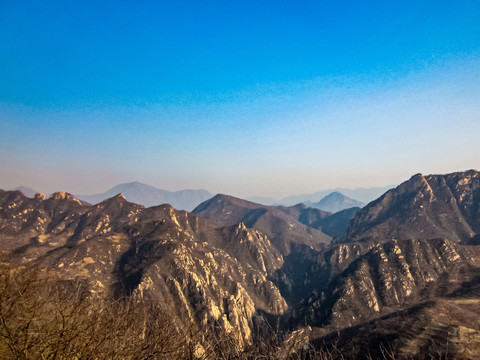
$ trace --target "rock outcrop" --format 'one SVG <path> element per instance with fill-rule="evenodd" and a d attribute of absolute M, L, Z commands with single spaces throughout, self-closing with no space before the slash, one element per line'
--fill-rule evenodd
<path fill-rule="evenodd" d="M 144 297 L 172 307 L 179 323 L 212 326 L 234 338 L 239 347 L 249 344 L 261 326 L 277 325 L 287 339 L 307 339 L 311 345 L 341 352 L 352 358 L 366 358 L 369 351 L 377 357 L 382 356 L 382 349 L 392 348 L 405 358 L 419 357 L 437 346 L 442 356 L 474 358 L 480 356 L 480 324 L 471 319 L 480 318 L 480 175 L 472 171 L 443 175 L 415 176 L 362 209 L 352 209 L 333 214 L 299 204 L 291 207 L 265 206 L 220 194 L 196 207 L 194 214 L 163 205 L 148 208 L 129 202 L 120 194 L 91 206 L 66 193 L 55 193 L 47 199 L 39 194 L 29 199 L 19 191 L 0 191 L 0 253 L 17 267 L 33 264 L 54 270 L 61 279 L 84 279 L 92 292 L 107 298 Z M 446 349 L 439 340 L 453 344 Z M 350 222 L 346 235 L 340 235 Z"/>
<path fill-rule="evenodd" d="M 39 196 L 31 200 L 19 192 L 0 191 L 0 232 L 2 253 L 20 265 L 36 263 L 55 269 L 65 279 L 81 277 L 90 281 L 92 291 L 105 296 L 118 297 L 128 295 L 144 296 L 147 292 L 161 303 L 174 304 L 180 321 L 206 325 L 215 323 L 242 343 L 251 341 L 252 328 L 259 311 L 280 316 L 287 310 L 287 305 L 276 286 L 269 280 L 268 275 L 283 266 L 283 257 L 264 234 L 246 227 L 242 224 L 226 227 L 219 227 L 195 215 L 182 211 L 177 211 L 168 205 L 149 208 L 130 203 L 120 194 L 93 206 L 84 204 L 74 197 L 65 193 L 55 193 L 48 199 Z"/>

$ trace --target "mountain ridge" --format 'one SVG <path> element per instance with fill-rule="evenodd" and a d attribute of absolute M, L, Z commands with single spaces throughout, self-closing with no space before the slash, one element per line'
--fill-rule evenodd
<path fill-rule="evenodd" d="M 190 211 L 200 203 L 212 197 L 214 195 L 203 189 L 195 190 L 187 189 L 176 191 L 170 191 L 159 189 L 155 187 L 136 181 L 134 182 L 119 184 L 108 190 L 102 193 L 89 195 L 77 195 L 78 198 L 90 203 L 95 204 L 113 196 L 119 193 L 123 193 L 126 199 L 135 203 L 141 204 L 147 207 L 154 206 L 166 203 L 170 204 L 177 209 Z"/>
<path fill-rule="evenodd" d="M 143 206 L 129 202 L 120 194 L 94 205 L 83 203 L 70 194 L 58 192 L 46 199 L 39 197 L 32 199 L 26 197 L 19 191 L 7 192 L 0 189 L 0 253 L 20 265 L 35 264 L 56 270 L 59 276 L 67 278 L 80 276 L 89 280 L 93 291 L 107 297 L 140 296 L 148 292 L 159 301 L 172 304 L 177 311 L 175 315 L 181 323 L 200 322 L 204 318 L 216 323 L 225 331 L 234 331 L 236 341 L 243 342 L 252 338 L 250 324 L 258 308 L 273 314 L 280 314 L 286 311 L 287 305 L 276 287 L 266 276 L 283 265 L 283 257 L 264 234 L 240 224 L 228 227 L 220 227 L 196 215 L 175 209 L 167 204 L 147 208 Z"/>
<path fill-rule="evenodd" d="M 416 237 L 420 234 L 424 238 L 446 237 L 456 241 L 467 241 L 480 232 L 480 176 L 478 171 L 470 170 L 444 175 L 427 175 L 417 174 L 394 189 L 390 190 L 381 197 L 367 205 L 354 218 L 342 242 L 356 241 L 365 238 L 381 238 L 388 239 L 392 238 L 405 239 Z"/>
<path fill-rule="evenodd" d="M 231 196 L 222 194 L 217 194 L 212 198 L 197 206 L 192 212 L 220 226 L 229 226 L 240 223 L 244 224 L 249 228 L 255 229 L 267 235 L 283 255 L 291 252 L 293 247 L 300 245 L 305 245 L 310 247 L 319 248 L 324 246 L 330 242 L 331 237 L 318 230 L 301 223 L 295 216 L 289 213 L 287 208 L 281 207 L 267 206 Z"/>
<path fill-rule="evenodd" d="M 34 197 L 36 193 L 40 193 L 39 192 L 31 188 L 24 186 L 18 186 L 11 190 L 18 190 L 22 192 L 25 196 L 32 198 Z"/>
<path fill-rule="evenodd" d="M 94 204 L 113 196 L 118 193 L 124 193 L 127 199 L 131 201 L 148 207 L 158 205 L 165 203 L 174 203 L 171 205 L 178 209 L 190 211 L 202 202 L 215 195 L 204 189 L 186 189 L 175 191 L 165 190 L 137 181 L 123 183 L 118 184 L 102 193 L 90 194 L 74 194 L 81 200 Z M 347 197 L 365 202 L 373 200 L 393 186 L 386 187 L 362 188 L 351 189 L 339 188 L 324 190 L 311 194 L 292 195 L 278 200 L 267 197 L 253 196 L 245 198 L 246 200 L 265 205 L 292 206 L 300 203 L 304 203 L 310 206 L 320 201 L 333 192 L 339 192 Z M 22 190 L 27 197 L 32 197 L 39 191 L 23 186 L 18 186 L 12 190 Z M 193 198 L 190 202 L 187 199 L 188 197 Z"/>
<path fill-rule="evenodd" d="M 480 230 L 480 174 L 476 170 L 440 175 L 415 175 L 362 209 L 348 209 L 334 214 L 300 204 L 292 206 L 266 206 L 230 196 L 219 194 L 199 205 L 195 214 L 178 210 L 167 204 L 148 207 L 128 202 L 121 193 L 92 206 L 67 193 L 57 192 L 46 198 L 39 194 L 32 199 L 26 197 L 19 191 L 0 191 L 0 252 L 15 265 L 35 264 L 54 271 L 62 279 L 83 278 L 93 291 L 115 299 L 146 296 L 173 307 L 172 313 L 180 324 L 211 324 L 231 336 L 241 348 L 253 340 L 256 333 L 275 326 L 289 336 L 300 338 L 299 348 L 307 345 L 339 352 L 351 358 L 381 358 L 383 349 L 394 349 L 399 358 L 421 358 L 426 353 L 437 351 L 444 357 L 461 359 L 468 349 L 469 359 L 480 356 L 480 248 L 478 239 Z M 325 237 L 326 220 L 338 217 L 343 221 L 353 216 L 345 235 L 332 240 Z"/>

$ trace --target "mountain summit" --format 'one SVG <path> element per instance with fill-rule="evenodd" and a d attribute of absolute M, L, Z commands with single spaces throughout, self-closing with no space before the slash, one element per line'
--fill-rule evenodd
<path fill-rule="evenodd" d="M 336 212 L 350 208 L 357 207 L 362 207 L 366 205 L 365 203 L 351 198 L 346 196 L 339 192 L 332 192 L 316 203 L 306 203 L 310 206 L 325 211 Z"/>
<path fill-rule="evenodd" d="M 416 174 L 396 188 L 389 191 L 375 201 L 369 204 L 356 214 L 345 237 L 345 241 L 352 241 L 370 238 L 385 240 L 394 238 L 398 239 L 423 238 L 437 238 L 444 237 L 456 241 L 468 241 L 480 232 L 480 176 L 478 171 L 471 170 L 464 172 L 460 172 L 443 175 L 428 175 Z"/>
<path fill-rule="evenodd" d="M 337 188 L 324 190 L 311 194 L 302 194 L 285 197 L 281 199 L 276 199 L 265 197 L 255 196 L 247 198 L 248 200 L 260 203 L 266 205 L 276 205 L 291 206 L 300 203 L 308 204 L 309 206 L 320 201 L 327 196 L 332 193 L 338 192 L 345 196 L 362 202 L 367 203 L 376 199 L 390 189 L 394 188 L 397 185 L 390 185 L 384 187 L 362 188 L 351 189 L 345 188 Z"/>

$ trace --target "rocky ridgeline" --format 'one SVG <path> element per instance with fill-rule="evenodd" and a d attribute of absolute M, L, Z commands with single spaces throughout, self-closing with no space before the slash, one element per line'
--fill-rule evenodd
<path fill-rule="evenodd" d="M 55 193 L 48 200 L 40 194 L 29 200 L 20 192 L 0 192 L 0 251 L 17 265 L 36 264 L 53 269 L 62 277 L 70 279 L 80 277 L 88 280 L 92 291 L 105 297 L 146 296 L 174 308 L 175 316 L 184 324 L 213 325 L 232 336 L 242 346 L 252 341 L 254 332 L 269 322 L 285 331 L 319 346 L 343 351 L 351 357 L 360 358 L 372 350 L 364 346 L 396 346 L 401 355 L 416 356 L 432 348 L 442 336 L 456 346 L 441 350 L 455 357 L 463 349 L 471 354 L 480 354 L 480 350 L 466 345 L 480 343 L 480 324 L 467 320 L 480 314 L 475 305 L 480 297 L 480 241 L 480 175 L 474 170 L 462 173 L 425 176 L 418 174 L 362 209 L 347 210 L 334 214 L 300 205 L 289 207 L 265 206 L 220 194 L 197 207 L 193 214 L 164 205 L 148 208 L 130 203 L 119 195 L 92 206 L 64 193 Z M 333 239 L 326 232 L 334 228 L 338 235 L 348 227 L 346 233 Z M 435 309 L 439 311 L 439 319 L 434 318 Z"/>
<path fill-rule="evenodd" d="M 326 252 L 319 253 L 309 260 L 310 264 L 304 275 L 304 282 L 294 292 L 306 294 L 298 302 L 292 313 L 293 318 L 317 326 L 330 326 L 341 328 L 357 324 L 362 322 L 423 301 L 447 295 L 462 287 L 464 283 L 474 280 L 480 273 L 477 269 L 479 264 L 478 251 L 469 246 L 464 246 L 446 239 L 403 240 L 399 241 L 341 244 Z"/>
<path fill-rule="evenodd" d="M 220 227 L 187 212 L 174 210 L 170 205 L 148 208 L 127 202 L 121 194 L 94 206 L 83 204 L 71 195 L 63 193 L 55 193 L 48 200 L 39 195 L 33 199 L 26 198 L 19 192 L 8 192 L 0 191 L 0 228 L 2 251 L 4 255 L 13 253 L 15 262 L 20 266 L 36 262 L 55 269 L 65 278 L 83 277 L 89 280 L 93 291 L 107 296 L 142 295 L 147 292 L 161 303 L 174 304 L 181 321 L 206 324 L 214 322 L 241 342 L 250 341 L 254 320 L 262 323 L 262 319 L 255 319 L 257 310 L 279 315 L 286 311 L 287 305 L 276 286 L 268 278 L 268 274 L 282 266 L 283 258 L 264 234 L 248 229 L 242 224 L 226 227 Z"/>
<path fill-rule="evenodd" d="M 478 171 L 470 171 L 445 175 L 433 175 L 425 176 L 418 174 L 394 189 L 390 190 L 380 198 L 370 203 L 355 216 L 342 242 L 355 241 L 374 238 L 383 241 L 393 239 L 428 238 L 445 237 L 455 241 L 467 241 L 480 232 L 480 177 Z"/>

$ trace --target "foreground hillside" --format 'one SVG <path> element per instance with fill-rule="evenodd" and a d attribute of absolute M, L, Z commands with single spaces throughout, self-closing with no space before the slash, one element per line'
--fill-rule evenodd
<path fill-rule="evenodd" d="M 480 298 L 480 175 L 474 170 L 446 175 L 415 176 L 362 209 L 347 210 L 334 214 L 300 205 L 289 207 L 265 206 L 221 194 L 199 205 L 193 214 L 164 205 L 148 208 L 129 202 L 120 194 L 95 205 L 89 205 L 66 193 L 55 193 L 47 199 L 39 193 L 31 200 L 18 191 L 0 191 L 0 250 L 2 254 L 2 287 L 11 297 L 1 297 L 0 328 L 2 354 L 24 354 L 13 358 L 36 358 L 10 338 L 12 326 L 28 338 L 17 320 L 23 318 L 4 311 L 7 305 L 17 312 L 29 314 L 31 303 L 16 302 L 19 287 L 25 290 L 21 300 L 33 299 L 40 311 L 32 323 L 56 324 L 48 314 L 61 303 L 73 303 L 86 314 L 95 314 L 103 308 L 117 309 L 119 323 L 133 316 L 135 331 L 106 337 L 105 344 L 129 337 L 125 344 L 143 344 L 152 354 L 118 358 L 254 358 L 260 353 L 275 358 L 426 358 L 474 358 L 480 356 L 480 311 L 478 305 Z M 176 349 L 158 345 L 158 338 L 175 337 Z M 49 284 L 44 292 L 34 290 L 38 281 L 22 281 L 31 278 L 29 271 L 34 272 L 34 278 Z M 72 322 L 90 323 L 88 319 L 72 310 Z M 115 321 L 107 310 L 99 325 Z M 164 328 L 147 319 L 164 319 Z M 89 349 L 76 347 L 75 353 L 88 353 Z M 326 234 L 339 223 L 335 235 Z M 54 325 L 53 335 L 60 325 Z"/>

